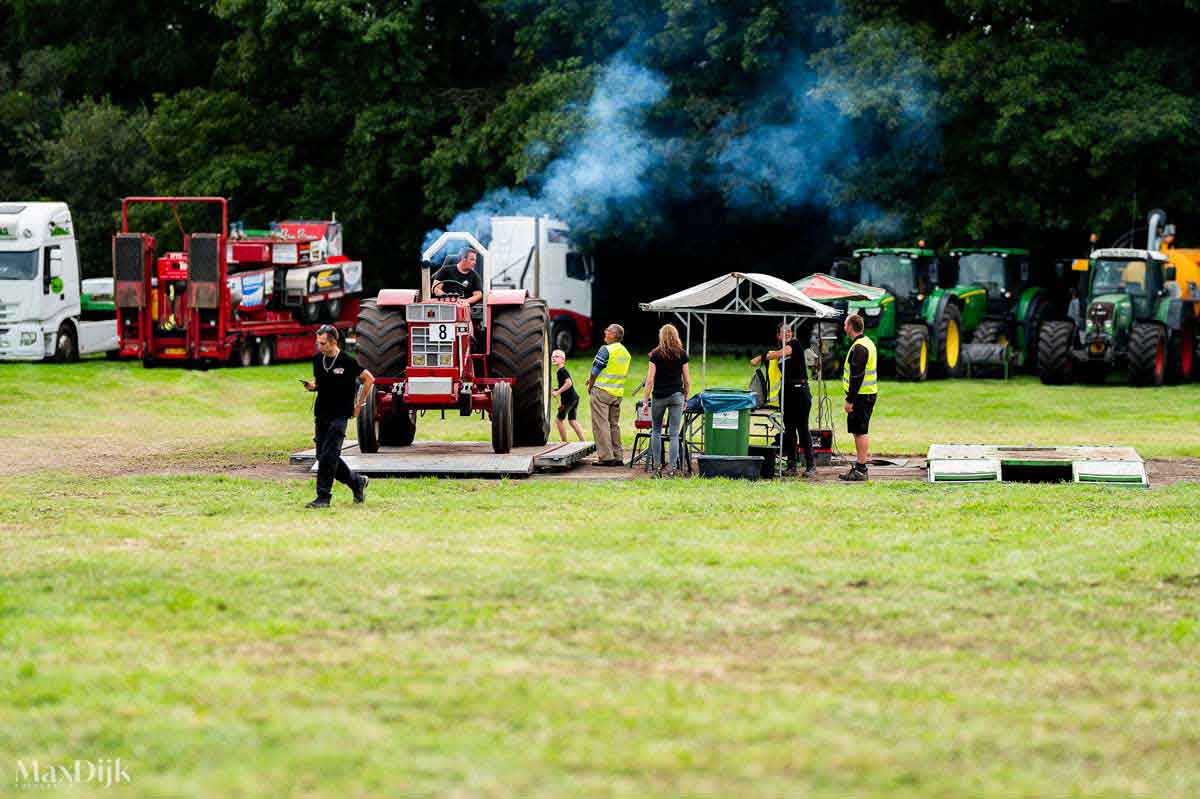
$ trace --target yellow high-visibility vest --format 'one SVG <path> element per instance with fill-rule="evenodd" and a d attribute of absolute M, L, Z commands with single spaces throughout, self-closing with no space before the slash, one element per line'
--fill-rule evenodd
<path fill-rule="evenodd" d="M 856 346 L 861 346 L 865 348 L 868 354 L 866 368 L 862 383 L 858 393 L 861 395 L 878 394 L 877 357 L 876 343 L 864 334 L 854 341 L 847 354 L 843 370 L 843 388 L 845 393 L 849 395 L 850 385 L 850 356 Z"/>
<path fill-rule="evenodd" d="M 628 350 L 618 341 L 607 345 L 608 353 L 608 360 L 606 366 L 597 376 L 594 385 L 616 397 L 623 397 L 626 377 L 630 368 L 631 356 Z"/>
<path fill-rule="evenodd" d="M 767 405 L 778 407 L 779 403 L 779 399 L 782 380 L 782 373 L 779 360 L 768 360 L 768 369 L 767 374 L 769 386 L 767 401 Z"/>

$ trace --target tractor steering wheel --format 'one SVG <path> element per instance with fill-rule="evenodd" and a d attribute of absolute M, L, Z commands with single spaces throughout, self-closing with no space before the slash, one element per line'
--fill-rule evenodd
<path fill-rule="evenodd" d="M 465 297 L 467 292 L 467 285 L 463 282 L 451 280 L 441 280 L 439 284 L 441 296 L 461 297 Z"/>

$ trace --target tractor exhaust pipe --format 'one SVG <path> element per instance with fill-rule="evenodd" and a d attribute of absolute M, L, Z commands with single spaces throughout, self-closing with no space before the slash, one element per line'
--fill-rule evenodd
<path fill-rule="evenodd" d="M 1149 213 L 1147 228 L 1148 229 L 1146 249 L 1150 251 L 1156 251 L 1160 250 L 1163 238 L 1160 234 L 1160 229 L 1164 227 L 1166 222 L 1167 217 L 1165 212 L 1159 209 L 1155 209 Z"/>
<path fill-rule="evenodd" d="M 427 301 L 432 297 L 431 280 L 431 266 L 430 262 L 422 259 L 421 264 L 420 293 L 420 297 L 422 301 Z"/>

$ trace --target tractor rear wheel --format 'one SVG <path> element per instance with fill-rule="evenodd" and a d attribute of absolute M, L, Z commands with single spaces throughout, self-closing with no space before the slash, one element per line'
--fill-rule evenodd
<path fill-rule="evenodd" d="M 1128 355 L 1129 369 L 1129 377 L 1131 384 L 1139 386 L 1162 386 L 1166 375 L 1166 358 L 1167 342 L 1164 328 L 1156 323 L 1134 324 L 1130 335 Z"/>
<path fill-rule="evenodd" d="M 547 305 L 543 299 L 527 299 L 522 306 L 501 306 L 493 309 L 489 371 L 492 376 L 513 378 L 512 401 L 513 440 L 517 446 L 542 446 L 548 441 L 550 412 L 550 329 Z"/>
<path fill-rule="evenodd" d="M 498 383 L 493 385 L 491 395 L 491 428 L 493 449 L 496 454 L 507 454 L 512 450 L 514 435 L 513 394 L 509 383 Z"/>
<path fill-rule="evenodd" d="M 1189 383 L 1193 378 L 1196 343 L 1195 328 L 1189 323 L 1185 323 L 1183 327 L 1171 336 L 1169 344 L 1169 381 L 1175 383 Z"/>
<path fill-rule="evenodd" d="M 896 348 L 896 372 L 898 379 L 909 381 L 923 381 L 928 377 L 929 351 L 928 329 L 923 325 L 910 324 L 901 326 L 897 339 Z"/>
<path fill-rule="evenodd" d="M 819 353 L 822 376 L 826 380 L 837 376 L 839 369 L 839 363 L 835 349 L 840 332 L 840 328 L 836 323 L 824 322 L 817 322 L 813 327 L 810 345 L 814 352 Z"/>
<path fill-rule="evenodd" d="M 1067 321 L 1051 321 L 1043 323 L 1038 335 L 1037 358 L 1039 375 L 1042 383 L 1048 385 L 1066 385 L 1073 381 L 1073 371 L 1074 363 L 1070 354 L 1075 330 L 1074 323 Z"/>
<path fill-rule="evenodd" d="M 947 304 L 939 321 L 937 345 L 938 356 L 936 372 L 943 377 L 962 377 L 965 373 L 966 362 L 962 352 L 963 332 L 961 312 L 957 305 Z"/>
<path fill-rule="evenodd" d="M 392 378 L 401 376 L 406 370 L 408 353 L 407 346 L 408 332 L 403 308 L 396 310 L 378 308 L 377 299 L 366 299 L 361 302 L 356 328 L 357 336 L 357 359 L 360 365 L 375 377 L 387 377 Z"/>

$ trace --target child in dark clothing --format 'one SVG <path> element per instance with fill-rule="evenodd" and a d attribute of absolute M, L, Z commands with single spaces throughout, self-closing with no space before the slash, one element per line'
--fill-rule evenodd
<path fill-rule="evenodd" d="M 557 371 L 557 388 L 552 391 L 552 396 L 560 398 L 560 404 L 556 418 L 556 426 L 562 441 L 566 442 L 568 438 L 565 423 L 568 419 L 570 424 L 581 442 L 585 440 L 581 427 L 577 420 L 577 411 L 580 399 L 575 389 L 570 375 L 565 366 L 566 356 L 562 350 L 555 350 L 551 355 L 552 362 Z"/>

